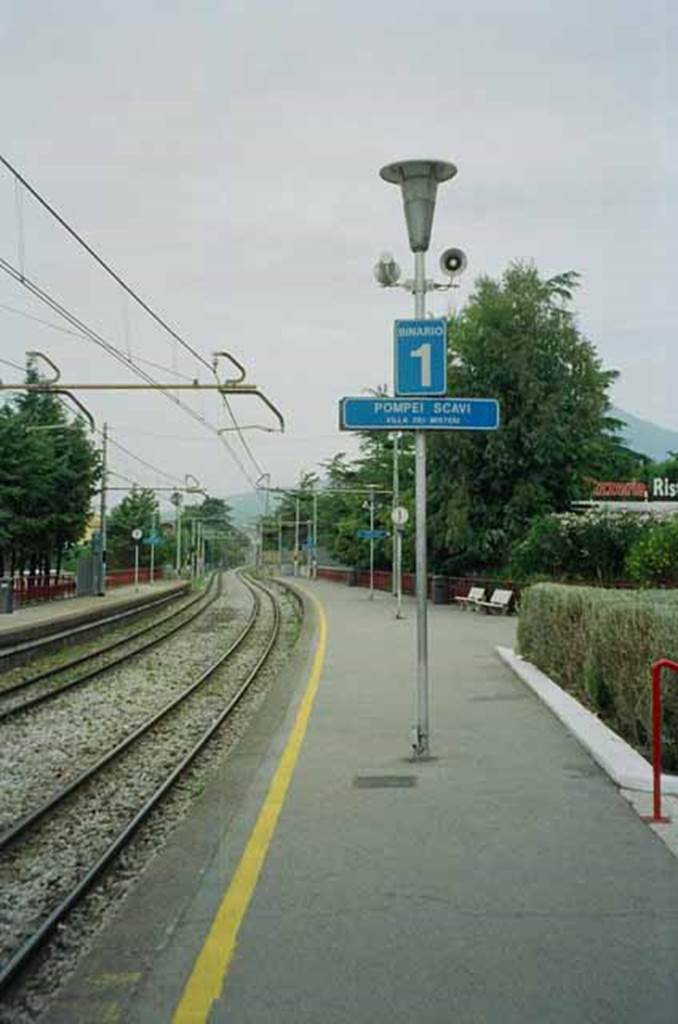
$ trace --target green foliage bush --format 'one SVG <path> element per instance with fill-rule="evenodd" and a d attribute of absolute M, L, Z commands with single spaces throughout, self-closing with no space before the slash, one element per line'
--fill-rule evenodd
<path fill-rule="evenodd" d="M 650 584 L 660 582 L 678 581 L 678 516 L 667 520 L 653 523 L 651 528 L 638 537 L 628 553 L 626 561 L 626 570 L 629 577 L 644 584 Z"/>
<path fill-rule="evenodd" d="M 678 591 L 625 591 L 542 583 L 526 588 L 522 595 L 518 637 L 520 653 L 599 715 L 609 726 L 645 755 L 649 757 L 651 695 L 650 688 L 651 664 L 662 656 L 678 661 Z M 664 770 L 678 771 L 678 676 L 666 673 L 663 689 Z"/>
<path fill-rule="evenodd" d="M 524 539 L 515 545 L 512 551 L 512 573 L 518 578 L 525 579 L 541 574 L 564 580 L 571 579 L 604 582 L 625 578 L 625 564 L 630 551 L 648 532 L 653 522 L 634 513 L 597 510 L 586 514 L 569 513 L 558 515 L 552 514 L 535 519 Z"/>

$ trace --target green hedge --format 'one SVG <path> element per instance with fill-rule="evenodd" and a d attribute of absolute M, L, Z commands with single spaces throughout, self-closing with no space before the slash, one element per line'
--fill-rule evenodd
<path fill-rule="evenodd" d="M 526 589 L 522 594 L 518 635 L 520 653 L 593 711 L 615 731 L 647 757 L 650 752 L 650 665 L 662 656 L 678 662 L 678 591 L 647 590 L 630 592 L 545 583 L 540 583 Z M 663 718 L 664 770 L 678 772 L 678 674 L 666 672 L 663 681 Z"/>

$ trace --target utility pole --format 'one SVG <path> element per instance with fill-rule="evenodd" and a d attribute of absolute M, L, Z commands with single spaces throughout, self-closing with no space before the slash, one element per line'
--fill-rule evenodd
<path fill-rule="evenodd" d="M 181 542 L 182 520 L 181 511 L 182 499 L 181 495 L 177 492 L 175 505 L 176 511 L 176 562 L 175 567 L 178 576 L 181 572 L 182 558 Z"/>
<path fill-rule="evenodd" d="M 108 424 L 104 422 L 102 432 L 102 446 L 101 451 L 102 469 L 100 499 L 100 563 L 99 586 L 98 594 L 105 597 L 106 591 L 107 537 L 106 515 L 107 491 Z"/>
<path fill-rule="evenodd" d="M 294 576 L 299 577 L 299 555 L 300 533 L 300 499 L 297 495 L 295 505 L 295 536 L 294 543 L 295 547 L 294 554 Z"/>
<path fill-rule="evenodd" d="M 152 518 L 150 544 L 150 563 L 149 578 L 150 584 L 154 582 L 155 551 L 156 514 L 154 511 Z"/>
<path fill-rule="evenodd" d="M 279 573 L 282 577 L 283 571 L 283 564 L 282 521 L 280 517 L 278 517 L 278 551 Z"/>
<path fill-rule="evenodd" d="M 317 580 L 318 550 L 318 496 L 314 488 L 313 495 L 313 506 L 312 517 L 313 521 L 312 536 L 312 578 Z"/>
<path fill-rule="evenodd" d="M 370 599 L 373 600 L 374 596 L 374 539 L 375 517 L 375 499 L 374 488 L 371 486 L 369 500 L 370 522 Z"/>

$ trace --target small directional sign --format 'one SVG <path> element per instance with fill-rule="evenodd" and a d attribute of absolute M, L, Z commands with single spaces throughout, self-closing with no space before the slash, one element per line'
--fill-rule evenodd
<path fill-rule="evenodd" d="M 417 319 L 415 320 L 396 320 L 394 326 L 394 342 L 395 394 L 399 396 L 422 396 L 445 395 L 447 390 L 447 322 L 443 319 Z"/>
<path fill-rule="evenodd" d="M 359 539 L 372 540 L 379 540 L 388 537 L 388 531 L 383 529 L 377 529 L 373 530 L 365 529 L 361 529 L 357 531 L 357 536 Z"/>
<path fill-rule="evenodd" d="M 462 398 L 456 397 L 434 398 L 368 398 L 346 397 L 340 400 L 340 429 L 364 431 L 379 430 L 394 431 L 437 430 L 441 431 L 462 430 L 496 430 L 499 426 L 499 403 L 494 399 Z"/>
<path fill-rule="evenodd" d="M 143 541 L 144 545 L 154 546 L 158 546 L 161 542 L 161 538 L 159 534 L 154 533 L 145 537 Z"/>
<path fill-rule="evenodd" d="M 132 539 L 136 542 L 140 542 L 143 536 L 143 531 L 139 528 L 134 528 L 131 533 Z"/>

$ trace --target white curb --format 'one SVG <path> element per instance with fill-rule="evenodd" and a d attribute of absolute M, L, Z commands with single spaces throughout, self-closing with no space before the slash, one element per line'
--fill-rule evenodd
<path fill-rule="evenodd" d="M 510 648 L 497 646 L 496 650 L 502 661 L 518 675 L 549 708 L 590 754 L 600 766 L 620 787 L 632 790 L 648 792 L 653 788 L 651 765 L 628 744 L 535 666 L 518 655 Z M 678 776 L 662 774 L 662 792 L 678 795 Z"/>

